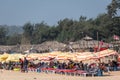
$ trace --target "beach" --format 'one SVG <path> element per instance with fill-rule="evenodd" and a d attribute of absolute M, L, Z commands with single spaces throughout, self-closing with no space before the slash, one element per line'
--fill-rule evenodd
<path fill-rule="evenodd" d="M 110 73 L 110 75 L 107 74 L 109 73 L 104 73 L 104 76 L 96 77 L 98 76 L 92 77 L 87 77 L 81 76 L 77 76 L 63 75 L 51 73 L 46 73 L 48 74 L 41 72 L 42 73 L 32 72 L 24 73 L 17 71 L 13 71 L 5 70 L 2 72 L 0 72 L 0 80 L 112 80 L 117 79 L 115 80 L 120 80 L 120 76 L 118 75 L 120 75 L 120 71 L 115 71 Z"/>

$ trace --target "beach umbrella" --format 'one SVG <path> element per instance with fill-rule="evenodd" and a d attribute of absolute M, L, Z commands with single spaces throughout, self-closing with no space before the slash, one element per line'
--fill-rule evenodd
<path fill-rule="evenodd" d="M 40 60 L 36 60 L 32 61 L 34 64 L 36 64 L 40 63 Z"/>
<path fill-rule="evenodd" d="M 0 56 L 0 62 L 5 62 L 6 60 L 9 56 L 9 54 L 8 53 L 4 53 L 4 54 Z"/>
<path fill-rule="evenodd" d="M 49 61 L 51 57 L 49 57 L 49 53 L 42 53 L 44 54 L 40 54 L 38 58 L 38 60 Z"/>
<path fill-rule="evenodd" d="M 8 58 L 7 57 L 6 62 L 11 62 L 9 61 L 14 62 L 19 62 L 19 59 L 24 57 L 24 55 L 20 54 L 10 54 Z"/>

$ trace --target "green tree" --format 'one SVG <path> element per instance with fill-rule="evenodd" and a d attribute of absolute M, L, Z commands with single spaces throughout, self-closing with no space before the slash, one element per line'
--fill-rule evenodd
<path fill-rule="evenodd" d="M 115 16 L 117 13 L 117 12 L 120 8 L 120 0 L 112 0 L 112 1 L 107 7 L 109 17 L 111 17 L 111 18 Z"/>
<path fill-rule="evenodd" d="M 26 23 L 23 27 L 24 32 L 23 33 L 23 37 L 21 38 L 27 38 L 25 39 L 21 39 L 23 40 L 27 40 L 28 44 L 31 44 L 32 43 L 32 39 L 33 35 L 34 27 L 31 23 Z"/>
<path fill-rule="evenodd" d="M 0 45 L 5 45 L 6 43 L 6 38 L 8 30 L 7 28 L 1 27 L 0 28 Z"/>
<path fill-rule="evenodd" d="M 48 35 L 49 37 L 49 26 L 43 22 L 42 22 L 38 24 L 35 24 L 34 33 L 33 31 L 33 36 L 34 40 L 33 43 L 38 44 L 39 44 L 49 39 Z"/>
<path fill-rule="evenodd" d="M 12 35 L 10 35 L 6 37 L 6 44 L 9 45 L 16 45 L 21 43 L 21 34 L 15 33 Z"/>

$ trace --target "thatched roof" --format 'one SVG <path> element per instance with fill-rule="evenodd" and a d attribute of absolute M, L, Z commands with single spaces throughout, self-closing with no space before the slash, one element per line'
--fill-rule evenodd
<path fill-rule="evenodd" d="M 22 52 L 30 50 L 34 51 L 33 50 L 41 53 L 46 52 L 48 52 L 52 50 L 55 51 L 66 51 L 67 50 L 68 51 L 72 49 L 77 49 L 75 50 L 79 49 L 77 50 L 81 49 L 92 48 L 96 46 L 98 46 L 100 41 L 93 40 L 93 39 L 87 36 L 81 40 L 75 42 L 71 42 L 68 44 L 61 43 L 57 41 L 47 41 L 41 44 L 35 45 L 21 45 L 17 46 L 19 45 L 11 46 L 0 46 L 0 51 L 9 51 L 10 50 L 16 52 Z M 107 44 L 108 46 L 108 43 L 104 43 L 102 46 L 102 47 L 106 47 Z"/>
<path fill-rule="evenodd" d="M 83 49 L 88 48 L 92 48 L 100 45 L 99 42 L 101 41 L 94 40 L 90 40 L 88 41 L 84 40 L 81 40 L 74 42 L 71 44 L 69 44 L 73 47 L 72 48 L 76 49 L 85 48 Z M 103 43 L 102 47 L 104 47 L 108 46 L 108 43 Z"/>
<path fill-rule="evenodd" d="M 35 46 L 34 48 L 40 51 L 43 51 L 48 50 L 46 51 L 53 50 L 61 50 L 63 47 L 64 49 L 64 47 L 66 44 L 55 41 L 47 41 L 43 43 Z"/>

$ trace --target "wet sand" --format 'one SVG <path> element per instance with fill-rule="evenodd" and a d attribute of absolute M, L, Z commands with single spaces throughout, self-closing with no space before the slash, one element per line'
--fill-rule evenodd
<path fill-rule="evenodd" d="M 109 76 L 108 73 L 104 73 L 104 76 L 100 77 L 86 77 L 82 76 L 81 78 L 81 76 L 77 76 L 63 75 L 58 74 L 50 73 L 47 74 L 42 72 L 42 73 L 33 72 L 23 73 L 22 73 L 18 71 L 9 71 L 5 70 L 2 72 L 0 72 L 0 80 L 120 80 L 120 71 L 111 72 L 111 73 Z"/>

